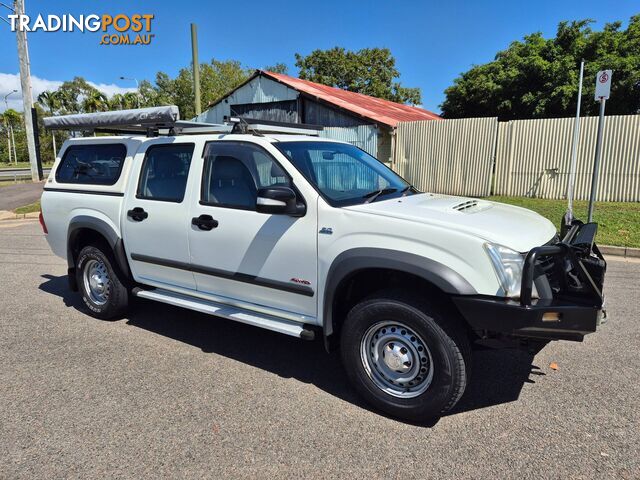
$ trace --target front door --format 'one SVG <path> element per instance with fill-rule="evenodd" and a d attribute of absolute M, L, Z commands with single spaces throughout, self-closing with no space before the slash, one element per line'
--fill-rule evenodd
<path fill-rule="evenodd" d="M 199 292 L 245 308 L 271 311 L 275 314 L 301 321 L 312 321 L 316 314 L 317 276 L 317 196 L 308 194 L 304 200 L 298 190 L 299 199 L 306 201 L 306 215 L 299 217 L 277 214 L 258 213 L 255 208 L 258 189 L 271 186 L 288 186 L 296 189 L 291 178 L 269 152 L 261 146 L 247 142 L 215 141 L 207 144 L 200 174 L 201 181 L 198 198 L 194 199 L 191 217 L 194 221 L 189 230 L 189 242 L 192 268 Z"/>
<path fill-rule="evenodd" d="M 131 181 L 137 181 L 137 186 L 130 185 L 127 191 L 122 223 L 124 232 L 125 248 L 135 280 L 141 283 L 162 288 L 195 290 L 195 279 L 189 268 L 189 248 L 188 244 L 190 191 L 187 187 L 195 145 L 191 143 L 169 143 L 164 139 L 159 143 L 153 144 L 137 154 L 134 161 Z"/>

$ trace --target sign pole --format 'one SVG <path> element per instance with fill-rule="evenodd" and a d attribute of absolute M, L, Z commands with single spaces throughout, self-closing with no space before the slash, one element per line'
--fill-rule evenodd
<path fill-rule="evenodd" d="M 578 144 L 579 140 L 580 124 L 580 116 L 584 66 L 585 60 L 583 58 L 580 65 L 579 84 L 577 100 L 576 116 L 574 124 L 571 158 L 569 172 L 567 192 L 568 205 L 563 224 L 569 226 L 573 219 L 573 203 L 575 183 Z"/>
<path fill-rule="evenodd" d="M 612 70 L 602 70 L 597 73 L 596 77 L 595 96 L 595 100 L 600 102 L 600 108 L 597 135 L 596 146 L 590 196 L 588 210 L 588 222 L 593 222 L 593 212 L 597 189 L 598 174 L 601 160 L 604 120 L 605 104 L 610 95 L 610 91 L 612 74 Z"/>
<path fill-rule="evenodd" d="M 603 96 L 600 100 L 600 107 L 595 154 L 594 165 L 592 176 L 591 190 L 588 211 L 588 222 L 592 222 L 593 218 L 593 214 L 594 204 L 596 196 L 598 176 L 599 167 L 601 159 L 603 130 L 604 124 L 604 116 L 606 99 Z"/>

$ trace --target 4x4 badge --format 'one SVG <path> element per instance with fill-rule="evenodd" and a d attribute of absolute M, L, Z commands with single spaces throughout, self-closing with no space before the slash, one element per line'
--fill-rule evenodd
<path fill-rule="evenodd" d="M 320 231 L 318 232 L 321 234 L 325 234 L 330 235 L 333 233 L 332 228 L 328 227 L 322 227 Z"/>

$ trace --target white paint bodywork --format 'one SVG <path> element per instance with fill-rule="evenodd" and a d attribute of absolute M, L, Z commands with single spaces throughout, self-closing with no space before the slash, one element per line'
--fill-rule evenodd
<path fill-rule="evenodd" d="M 465 279 L 480 294 L 497 295 L 501 290 L 493 267 L 483 247 L 485 242 L 493 242 L 523 252 L 548 242 L 556 232 L 554 226 L 541 216 L 527 210 L 486 201 L 439 195 L 421 194 L 341 208 L 331 207 L 273 144 L 279 140 L 325 140 L 298 136 L 195 135 L 157 138 L 135 137 L 106 137 L 75 139 L 64 142 L 61 152 L 74 142 L 125 143 L 128 152 L 120 179 L 112 186 L 58 184 L 55 179 L 58 157 L 45 187 L 79 191 L 75 193 L 45 191 L 42 197 L 42 212 L 49 231 L 47 240 L 55 254 L 66 259 L 68 226 L 75 216 L 84 215 L 103 220 L 122 240 L 135 281 L 176 295 L 179 304 L 188 308 L 206 310 L 212 305 L 226 305 L 239 311 L 257 313 L 250 323 L 259 325 L 261 316 L 269 321 L 278 318 L 291 322 L 321 325 L 327 275 L 334 260 L 342 253 L 352 249 L 366 247 L 406 252 L 433 260 L 448 267 Z M 288 173 L 306 203 L 306 214 L 301 217 L 262 214 L 252 211 L 202 205 L 199 201 L 205 143 L 228 140 L 251 142 L 267 150 Z M 183 203 L 174 203 L 140 199 L 135 196 L 145 151 L 151 146 L 164 143 L 194 143 L 194 150 Z M 281 282 L 302 282 L 314 291 L 313 297 L 244 282 L 133 260 L 133 253 L 260 277 Z M 191 226 L 191 219 L 203 214 L 211 215 L 220 225 L 209 232 Z M 137 223 L 127 217 L 127 210 L 141 206 L 150 216 Z M 81 190 L 116 192 L 124 196 L 84 194 Z"/>

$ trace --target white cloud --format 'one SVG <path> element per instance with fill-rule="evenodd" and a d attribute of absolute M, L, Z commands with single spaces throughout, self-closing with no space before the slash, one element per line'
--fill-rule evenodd
<path fill-rule="evenodd" d="M 7 98 L 8 107 L 19 111 L 23 110 L 21 90 L 19 74 L 0 73 L 0 112 L 3 112 L 6 108 L 3 97 L 14 90 L 18 91 Z M 32 95 L 35 102 L 39 94 L 46 90 L 55 90 L 64 82 L 55 80 L 43 79 L 32 75 Z M 116 93 L 125 93 L 137 90 L 131 87 L 125 88 L 119 86 L 115 84 L 96 83 L 89 81 L 87 82 L 110 97 Z"/>
<path fill-rule="evenodd" d="M 114 94 L 118 93 L 123 94 L 129 92 L 135 92 L 136 88 L 132 87 L 124 88 L 119 86 L 115 84 L 107 84 L 101 83 L 97 84 L 88 80 L 88 83 L 110 97 Z"/>

